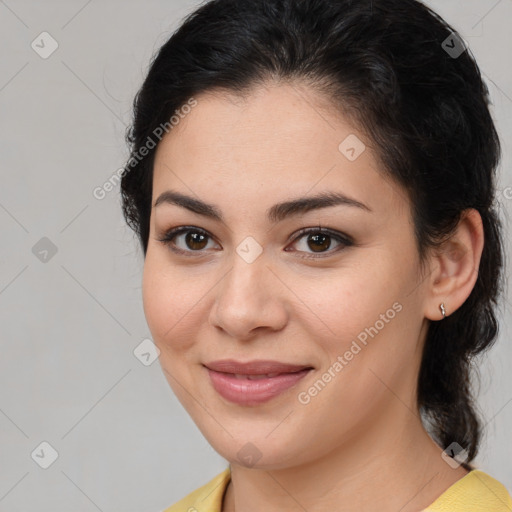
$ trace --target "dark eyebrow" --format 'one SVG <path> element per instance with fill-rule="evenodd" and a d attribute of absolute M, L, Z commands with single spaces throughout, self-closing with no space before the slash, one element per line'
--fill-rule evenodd
<path fill-rule="evenodd" d="M 365 204 L 341 193 L 329 192 L 325 192 L 314 196 L 302 197 L 275 204 L 267 210 L 267 217 L 270 221 L 275 223 L 283 220 L 288 217 L 305 213 L 312 210 L 341 205 L 356 207 L 371 212 L 372 210 Z M 180 206 L 200 215 L 222 222 L 224 222 L 223 216 L 221 212 L 215 205 L 209 204 L 197 199 L 172 190 L 169 190 L 164 192 L 158 197 L 153 206 L 154 207 L 164 203 Z"/>

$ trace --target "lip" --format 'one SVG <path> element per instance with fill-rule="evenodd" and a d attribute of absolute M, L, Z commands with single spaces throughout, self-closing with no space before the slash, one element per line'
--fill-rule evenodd
<path fill-rule="evenodd" d="M 234 360 L 219 360 L 204 364 L 208 368 L 217 372 L 246 375 L 258 375 L 276 373 L 292 373 L 300 371 L 307 368 L 312 368 L 312 365 L 296 364 L 292 364 L 270 360 L 256 360 L 245 362 L 241 362 Z"/>
<path fill-rule="evenodd" d="M 314 368 L 304 365 L 294 365 L 273 361 L 252 361 L 245 363 L 229 360 L 210 362 L 206 366 L 213 388 L 224 398 L 230 402 L 245 406 L 257 405 L 268 401 L 296 385 L 301 380 Z M 234 374 L 242 376 L 255 376 L 267 374 L 279 374 L 271 377 L 262 377 L 252 380 L 247 377 L 238 377 Z"/>

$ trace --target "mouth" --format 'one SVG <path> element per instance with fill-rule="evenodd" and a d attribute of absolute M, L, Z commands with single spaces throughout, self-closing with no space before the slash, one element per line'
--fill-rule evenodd
<path fill-rule="evenodd" d="M 209 374 L 211 384 L 218 394 L 231 403 L 248 406 L 261 404 L 274 398 L 293 387 L 314 369 L 311 365 L 292 364 L 273 361 L 252 361 L 245 363 L 229 360 L 222 360 L 204 364 Z"/>

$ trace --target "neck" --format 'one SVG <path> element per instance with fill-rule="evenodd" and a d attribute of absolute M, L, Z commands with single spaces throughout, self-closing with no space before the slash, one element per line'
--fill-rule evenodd
<path fill-rule="evenodd" d="M 421 423 L 419 416 L 397 401 L 397 407 L 387 417 L 386 421 L 374 421 L 336 449 L 314 460 L 292 467 L 266 470 L 231 464 L 231 480 L 225 494 L 222 512 L 254 512 L 263 510 L 273 512 L 285 510 L 301 512 L 305 510 L 346 512 L 350 511 L 373 512 L 377 509 L 381 512 L 414 512 L 426 508 L 448 488 L 468 472 L 461 466 L 453 470 L 441 457 L 442 449 L 433 442 Z"/>

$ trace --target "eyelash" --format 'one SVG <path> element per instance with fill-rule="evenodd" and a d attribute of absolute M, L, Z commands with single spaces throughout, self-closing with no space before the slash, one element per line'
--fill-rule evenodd
<path fill-rule="evenodd" d="M 304 228 L 298 231 L 292 242 L 296 242 L 305 235 L 313 233 L 327 235 L 341 244 L 337 249 L 326 251 L 313 256 L 309 252 L 310 256 L 299 256 L 305 259 L 313 259 L 324 258 L 323 254 L 329 256 L 355 244 L 349 237 L 338 232 L 318 226 L 311 228 Z M 193 232 L 204 235 L 211 239 L 212 238 L 205 230 L 191 226 L 183 226 L 171 229 L 165 233 L 163 237 L 156 239 L 175 253 L 184 255 L 188 257 L 196 257 L 189 253 L 200 253 L 204 250 L 196 250 L 198 251 L 180 249 L 173 245 L 173 239 L 177 236 L 184 233 Z M 202 253 L 197 256 L 201 257 Z"/>

